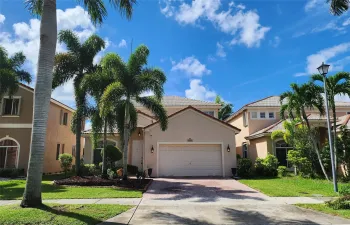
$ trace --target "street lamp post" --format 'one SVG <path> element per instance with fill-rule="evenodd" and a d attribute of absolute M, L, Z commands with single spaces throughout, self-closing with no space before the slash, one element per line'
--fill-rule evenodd
<path fill-rule="evenodd" d="M 333 179 L 334 191 L 337 192 L 338 192 L 337 180 L 336 175 L 336 171 L 334 159 L 333 142 L 331 132 L 331 128 L 329 115 L 328 102 L 328 98 L 326 84 L 326 77 L 330 65 L 325 64 L 322 62 L 321 66 L 320 66 L 317 68 L 319 72 L 323 77 L 324 89 L 325 96 L 326 110 L 327 122 L 328 130 L 329 142 L 331 161 L 332 173 Z M 334 129 L 336 129 L 335 126 Z"/>

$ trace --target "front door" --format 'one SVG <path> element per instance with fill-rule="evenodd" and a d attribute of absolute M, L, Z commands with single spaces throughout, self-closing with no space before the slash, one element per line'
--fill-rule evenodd
<path fill-rule="evenodd" d="M 142 140 L 134 140 L 132 144 L 132 165 L 137 166 L 139 170 L 141 170 L 143 169 L 142 165 L 143 157 L 142 144 Z"/>
<path fill-rule="evenodd" d="M 286 149 L 284 148 L 278 149 L 280 148 L 276 148 L 276 156 L 278 160 L 280 166 L 287 166 L 287 156 Z"/>

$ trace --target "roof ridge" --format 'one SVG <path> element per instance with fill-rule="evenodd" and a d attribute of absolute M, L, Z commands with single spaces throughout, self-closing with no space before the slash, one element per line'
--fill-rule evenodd
<path fill-rule="evenodd" d="M 266 97 L 256 101 L 249 103 L 244 106 L 246 106 L 259 102 L 267 99 L 273 97 L 280 97 L 276 95 L 272 95 L 267 97 Z"/>

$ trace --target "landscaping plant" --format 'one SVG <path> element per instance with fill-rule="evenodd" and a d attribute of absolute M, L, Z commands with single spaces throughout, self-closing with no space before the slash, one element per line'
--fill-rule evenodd
<path fill-rule="evenodd" d="M 288 171 L 287 172 L 287 167 L 285 166 L 279 166 L 277 169 L 279 176 L 284 177 L 286 176 Z"/>
<path fill-rule="evenodd" d="M 238 176 L 243 177 L 248 177 L 252 175 L 252 161 L 250 159 L 246 158 L 240 158 L 238 161 L 238 166 L 237 170 Z"/>
<path fill-rule="evenodd" d="M 63 170 L 65 174 L 65 178 L 66 176 L 68 171 L 71 169 L 73 160 L 73 156 L 71 154 L 65 153 L 59 155 L 59 159 L 60 165 Z"/>
<path fill-rule="evenodd" d="M 254 167 L 255 165 L 255 171 L 256 175 L 260 176 L 273 177 L 278 175 L 278 170 L 277 172 L 278 164 L 278 160 L 275 155 L 269 154 L 263 159 L 259 158 L 257 158 Z"/>
<path fill-rule="evenodd" d="M 106 158 L 107 164 L 110 169 L 113 169 L 114 167 L 115 162 L 121 160 L 122 158 L 122 152 L 116 147 L 111 145 L 107 145 L 101 152 L 102 158 L 105 152 L 106 154 Z"/>

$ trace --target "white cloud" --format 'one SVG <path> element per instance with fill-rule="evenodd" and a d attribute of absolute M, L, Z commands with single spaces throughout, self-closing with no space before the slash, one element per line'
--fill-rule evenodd
<path fill-rule="evenodd" d="M 345 28 L 343 27 L 339 27 L 336 23 L 335 21 L 332 21 L 324 25 L 317 27 L 313 29 L 312 29 L 311 33 L 315 33 L 329 30 L 342 31 L 344 31 Z"/>
<path fill-rule="evenodd" d="M 120 48 L 126 48 L 127 47 L 127 43 L 126 40 L 122 39 L 119 43 L 118 46 Z"/>
<path fill-rule="evenodd" d="M 279 36 L 275 36 L 272 41 L 271 39 L 269 42 L 269 43 L 272 47 L 277 48 L 279 45 L 281 41 L 280 37 Z"/>
<path fill-rule="evenodd" d="M 299 32 L 301 31 L 294 33 L 292 37 L 295 38 L 297 38 L 303 36 L 307 34 L 306 32 Z"/>
<path fill-rule="evenodd" d="M 197 59 L 193 56 L 192 56 L 184 59 L 177 63 L 174 61 L 172 61 L 173 66 L 172 66 L 171 70 L 174 71 L 183 71 L 192 76 L 200 77 L 204 75 L 205 74 L 209 74 L 212 72 L 205 67 L 207 66 L 203 64 Z"/>
<path fill-rule="evenodd" d="M 309 74 L 305 72 L 304 72 L 297 72 L 299 73 L 295 73 L 294 76 L 296 77 L 305 76 Z"/>
<path fill-rule="evenodd" d="M 150 91 L 146 91 L 140 94 L 141 97 L 153 96 L 154 94 L 154 92 L 149 90 Z"/>
<path fill-rule="evenodd" d="M 40 20 L 36 19 L 32 19 L 28 22 L 21 22 L 13 24 L 13 32 L 0 32 L 0 43 L 8 52 L 10 56 L 19 51 L 22 51 L 28 60 L 25 64 L 25 68 L 34 75 L 34 82 L 30 85 L 34 85 L 36 73 L 40 39 Z M 86 11 L 81 6 L 77 6 L 74 8 L 69 8 L 65 10 L 57 9 L 57 23 L 58 31 L 65 29 L 73 30 L 77 34 L 81 41 L 83 41 L 92 34 L 95 33 L 96 29 L 93 25 Z M 54 98 L 71 106 L 74 106 L 74 91 L 72 81 L 68 81 L 65 85 L 56 89 L 52 94 Z M 65 48 L 64 44 L 57 43 L 56 52 L 64 52 Z M 109 45 L 109 41 L 108 41 L 107 45 Z"/>
<path fill-rule="evenodd" d="M 335 95 L 335 101 L 346 102 L 350 102 L 350 97 L 347 95 L 341 95 L 337 94 L 339 95 Z"/>
<path fill-rule="evenodd" d="M 343 24 L 341 25 L 346 26 L 350 25 L 350 18 L 347 18 L 343 23 Z"/>
<path fill-rule="evenodd" d="M 6 18 L 3 14 L 0 14 L 0 24 L 4 23 L 4 22 Z"/>
<path fill-rule="evenodd" d="M 231 44 L 243 44 L 249 47 L 259 47 L 261 40 L 263 40 L 266 33 L 271 29 L 268 27 L 264 27 L 259 24 L 259 16 L 256 11 L 251 10 L 245 11 L 245 6 L 241 4 L 236 5 L 232 2 L 229 3 L 229 9 L 226 11 L 219 11 L 221 4 L 221 0 L 213 0 L 209 1 L 205 0 L 201 0 L 191 1 L 191 5 L 181 1 L 181 4 L 176 7 L 173 5 L 174 1 L 169 0 L 165 0 L 166 4 L 165 8 L 161 8 L 162 13 L 168 17 L 172 17 L 179 23 L 183 25 L 187 25 L 189 24 L 202 27 L 203 26 L 199 25 L 200 20 L 207 20 L 213 23 L 216 28 L 225 33 L 232 35 L 233 37 Z"/>
<path fill-rule="evenodd" d="M 222 46 L 218 41 L 216 45 L 217 47 L 216 55 L 222 58 L 225 58 L 226 56 L 226 52 L 224 50 L 223 44 Z"/>
<path fill-rule="evenodd" d="M 320 5 L 321 1 L 322 0 L 308 0 L 308 1 L 304 7 L 304 10 L 307 12 L 319 5 Z"/>
<path fill-rule="evenodd" d="M 322 62 L 328 63 L 330 66 L 329 71 L 333 71 L 342 70 L 342 69 L 346 64 L 350 63 L 350 56 L 346 56 L 346 57 L 333 62 L 329 60 L 331 60 L 336 57 L 343 53 L 348 52 L 350 49 L 350 42 L 346 42 L 329 48 L 324 49 L 314 54 L 308 56 L 307 58 L 307 62 L 306 71 L 302 73 L 298 73 L 294 76 L 310 75 L 318 72 L 316 68 L 320 66 Z"/>
<path fill-rule="evenodd" d="M 194 79 L 190 81 L 190 89 L 185 90 L 185 94 L 187 98 L 196 99 L 200 100 L 213 101 L 216 96 L 217 95 L 215 91 L 211 90 L 210 90 L 206 87 L 202 85 L 202 81 L 199 79 Z"/>

